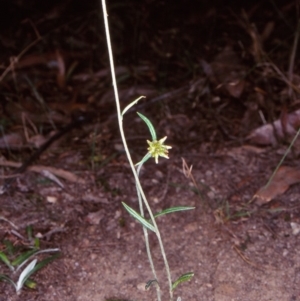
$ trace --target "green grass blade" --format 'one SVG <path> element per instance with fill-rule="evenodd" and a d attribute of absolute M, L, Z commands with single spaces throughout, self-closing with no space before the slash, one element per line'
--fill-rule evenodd
<path fill-rule="evenodd" d="M 15 248 L 11 241 L 7 240 L 4 240 L 3 243 L 6 247 L 6 253 L 9 255 L 13 255 L 15 251 Z"/>
<path fill-rule="evenodd" d="M 34 246 L 36 249 L 40 249 L 40 242 L 39 238 L 35 237 L 37 238 L 34 238 Z"/>
<path fill-rule="evenodd" d="M 138 112 L 137 111 L 138 116 L 145 122 L 149 129 L 152 139 L 152 141 L 158 140 L 157 139 L 157 137 L 154 127 L 149 119 L 142 114 Z"/>
<path fill-rule="evenodd" d="M 49 257 L 48 257 L 41 261 L 37 264 L 36 265 L 29 276 L 42 268 L 57 258 L 62 254 L 58 253 L 53 255 Z"/>
<path fill-rule="evenodd" d="M 34 259 L 22 272 L 19 277 L 19 279 L 16 288 L 16 289 L 18 293 L 23 286 L 25 282 L 26 285 L 26 281 L 30 286 L 29 287 L 33 286 L 34 289 L 34 283 L 31 279 L 30 281 L 29 278 L 32 274 L 36 272 L 60 256 L 60 252 L 56 254 L 51 256 L 43 260 L 37 264 L 37 259 Z M 29 279 L 29 283 L 28 281 Z"/>
<path fill-rule="evenodd" d="M 172 285 L 172 290 L 174 290 L 180 283 L 188 281 L 194 276 L 194 273 L 193 272 L 189 272 L 189 273 L 184 274 L 179 277 Z"/>
<path fill-rule="evenodd" d="M 13 266 L 18 266 L 25 262 L 25 261 L 39 251 L 37 249 L 33 249 L 23 253 L 16 258 L 12 263 Z"/>
<path fill-rule="evenodd" d="M 153 216 L 156 218 L 163 215 L 172 213 L 180 211 L 192 210 L 196 208 L 195 207 L 185 206 L 179 206 L 175 207 L 170 207 L 172 208 L 165 209 L 160 212 L 159 212 Z"/>
<path fill-rule="evenodd" d="M 0 281 L 6 281 L 12 284 L 15 288 L 16 290 L 16 285 L 13 281 L 13 280 L 6 276 L 7 275 L 1 274 L 0 275 Z"/>
<path fill-rule="evenodd" d="M 29 288 L 31 289 L 35 289 L 37 285 L 38 284 L 34 281 L 30 279 L 28 279 L 25 281 L 25 285 Z"/>
<path fill-rule="evenodd" d="M 33 237 L 33 230 L 31 225 L 30 225 L 26 227 L 26 231 L 28 240 L 31 241 Z"/>
<path fill-rule="evenodd" d="M 0 253 L 0 260 L 1 260 L 8 266 L 11 271 L 14 271 L 14 267 L 13 266 L 10 262 L 5 253 L 1 252 Z"/>
<path fill-rule="evenodd" d="M 57 252 L 58 252 L 61 250 L 57 248 L 54 249 L 50 249 L 40 250 L 35 250 L 35 252 L 33 254 L 26 258 L 26 260 L 24 261 L 18 266 L 17 271 L 33 256 L 35 256 L 42 253 Z"/>
<path fill-rule="evenodd" d="M 156 232 L 155 227 L 148 221 L 133 209 L 123 202 L 122 203 L 125 208 L 129 213 L 132 216 L 137 220 L 145 227 L 154 232 Z"/>

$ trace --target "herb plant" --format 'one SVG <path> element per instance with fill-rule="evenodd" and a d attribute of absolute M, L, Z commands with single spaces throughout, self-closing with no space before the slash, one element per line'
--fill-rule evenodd
<path fill-rule="evenodd" d="M 126 112 L 136 104 L 142 97 L 135 100 L 131 103 L 121 112 L 115 73 L 112 49 L 111 45 L 106 7 L 106 1 L 102 0 L 102 4 L 106 36 L 108 47 L 109 58 L 116 104 L 119 129 L 121 135 L 122 141 L 135 181 L 138 199 L 139 201 L 139 212 L 138 212 L 123 202 L 122 204 L 132 217 L 133 217 L 142 224 L 144 234 L 147 253 L 154 279 L 148 281 L 145 288 L 149 288 L 151 285 L 155 285 L 157 292 L 157 297 L 158 301 L 161 301 L 161 293 L 160 286 L 151 253 L 151 248 L 148 237 L 148 230 L 154 232 L 158 241 L 165 267 L 169 289 L 170 300 L 173 301 L 173 292 L 179 283 L 189 280 L 193 277 L 194 273 L 190 272 L 184 274 L 174 281 L 172 281 L 171 274 L 164 246 L 156 220 L 160 216 L 174 212 L 194 209 L 194 207 L 175 207 L 164 210 L 156 214 L 153 213 L 140 182 L 139 175 L 142 167 L 152 156 L 157 164 L 159 157 L 168 158 L 168 153 L 172 146 L 165 145 L 166 137 L 158 140 L 157 138 L 155 129 L 149 119 L 141 113 L 137 113 L 140 118 L 145 122 L 149 129 L 151 135 L 152 141 L 147 140 L 148 146 L 148 151 L 142 160 L 136 164 L 134 164 L 131 158 L 123 128 L 123 118 Z M 150 216 L 149 220 L 145 218 L 145 208 Z M 178 301 L 182 300 L 179 296 L 177 300 Z"/>

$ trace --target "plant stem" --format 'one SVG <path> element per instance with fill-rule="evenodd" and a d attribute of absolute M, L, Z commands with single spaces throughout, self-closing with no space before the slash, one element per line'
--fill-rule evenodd
<path fill-rule="evenodd" d="M 161 296 L 160 287 L 158 281 L 158 279 L 153 261 L 151 252 L 149 240 L 148 231 L 146 227 L 143 227 L 143 229 L 145 240 L 146 250 L 147 254 L 151 269 L 155 279 L 157 282 L 156 287 L 157 291 L 158 301 L 161 301 Z M 139 204 L 140 212 L 143 217 L 144 217 L 144 213 L 143 202 L 140 191 L 137 185 L 136 186 Z M 139 177 L 139 175 L 140 171 L 143 164 L 140 164 L 137 169 L 137 173 Z"/>
<path fill-rule="evenodd" d="M 101 0 L 102 4 L 103 14 L 104 18 L 105 30 L 108 47 L 109 59 L 112 76 L 112 80 L 115 99 L 117 111 L 117 115 L 120 133 L 125 152 L 127 157 L 135 179 L 136 185 L 142 199 L 143 200 L 148 211 L 152 222 L 156 230 L 156 234 L 160 247 L 168 279 L 169 287 L 170 300 L 173 300 L 172 283 L 170 270 L 166 255 L 160 233 L 153 214 L 140 183 L 138 175 L 130 154 L 123 129 L 123 118 L 121 113 L 119 97 L 118 92 L 115 72 L 113 56 L 110 37 L 108 21 L 108 17 L 105 0 Z"/>

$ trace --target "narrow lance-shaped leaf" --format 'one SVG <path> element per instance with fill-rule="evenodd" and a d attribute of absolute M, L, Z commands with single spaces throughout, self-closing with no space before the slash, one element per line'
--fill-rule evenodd
<path fill-rule="evenodd" d="M 27 279 L 25 282 L 25 286 L 26 286 L 31 289 L 35 289 L 37 285 L 38 284 L 34 281 L 30 279 Z"/>
<path fill-rule="evenodd" d="M 37 238 L 34 238 L 34 247 L 37 249 L 41 248 L 40 247 L 40 242 L 39 238 L 35 237 Z"/>
<path fill-rule="evenodd" d="M 26 262 L 26 260 L 38 252 L 40 250 L 34 249 L 23 253 L 16 258 L 12 263 L 13 266 L 18 266 L 25 262 Z"/>
<path fill-rule="evenodd" d="M 15 248 L 13 244 L 8 240 L 4 240 L 3 243 L 6 247 L 6 254 L 11 255 L 13 255 L 15 251 Z"/>
<path fill-rule="evenodd" d="M 28 278 L 36 272 L 41 269 L 48 264 L 60 256 L 60 252 L 56 254 L 51 256 L 47 258 L 46 258 L 38 263 L 31 269 L 28 272 L 25 276 L 25 280 L 22 284 L 21 289 L 24 284 L 28 287 L 30 288 L 34 288 L 36 287 L 36 283 Z M 24 272 L 23 270 L 22 274 Z M 27 268 L 26 266 L 26 268 L 25 271 Z M 20 277 L 19 280 L 20 282 Z"/>
<path fill-rule="evenodd" d="M 37 250 L 28 257 L 27 255 L 27 258 L 18 266 L 17 271 L 24 265 L 25 265 L 27 261 L 29 261 L 31 257 L 35 256 L 42 253 L 58 252 L 61 250 L 57 248 L 52 248 L 54 249 Z"/>
<path fill-rule="evenodd" d="M 16 285 L 13 280 L 6 276 L 7 275 L 1 274 L 0 275 L 0 281 L 4 281 L 3 280 L 8 282 L 12 284 L 15 288 L 16 290 Z"/>
<path fill-rule="evenodd" d="M 157 139 L 157 137 L 154 127 L 151 122 L 147 117 L 142 114 L 138 112 L 137 111 L 138 116 L 145 122 L 148 127 L 153 141 L 156 141 Z"/>
<path fill-rule="evenodd" d="M 138 166 L 137 171 L 139 176 L 139 174 L 140 170 L 143 164 L 150 158 L 151 158 L 151 154 L 149 153 L 147 153 L 143 158 L 142 160 L 135 164 L 135 166 Z"/>
<path fill-rule="evenodd" d="M 37 259 L 34 259 L 22 272 L 19 277 L 19 279 L 17 283 L 16 288 L 17 293 L 19 293 L 19 292 L 23 286 L 25 282 L 29 277 L 32 273 L 32 271 L 36 265 Z"/>
<path fill-rule="evenodd" d="M 42 268 L 60 256 L 60 253 L 58 253 L 56 254 L 46 258 L 38 263 L 32 270 L 29 276 Z"/>
<path fill-rule="evenodd" d="M 0 260 L 1 260 L 8 266 L 11 271 L 15 270 L 14 269 L 14 268 L 7 257 L 5 253 L 1 252 L 0 253 Z"/>
<path fill-rule="evenodd" d="M 29 226 L 27 226 L 26 229 L 27 236 L 29 241 L 31 241 L 33 237 L 33 230 L 31 225 Z"/>
<path fill-rule="evenodd" d="M 194 273 L 193 272 L 189 272 L 189 273 L 184 274 L 179 277 L 172 285 L 172 290 L 174 290 L 180 283 L 188 281 L 194 276 Z"/>
<path fill-rule="evenodd" d="M 137 104 L 140 99 L 145 98 L 145 96 L 140 96 L 140 97 L 133 101 L 124 108 L 124 110 L 123 110 L 121 115 L 124 116 L 125 113 L 132 107 L 136 104 Z"/>
<path fill-rule="evenodd" d="M 131 215 L 137 220 L 145 227 L 154 232 L 156 232 L 155 227 L 148 221 L 133 209 L 123 202 L 122 203 L 125 208 L 129 213 Z"/>
<path fill-rule="evenodd" d="M 178 207 L 173 207 L 166 209 L 165 209 L 160 212 L 159 212 L 154 215 L 155 218 L 160 216 L 176 212 L 181 211 L 191 210 L 195 209 L 195 207 L 185 206 L 176 206 Z"/>

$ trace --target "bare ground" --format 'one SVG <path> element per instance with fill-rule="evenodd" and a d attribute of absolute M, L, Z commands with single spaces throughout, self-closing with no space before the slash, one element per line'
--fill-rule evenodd
<path fill-rule="evenodd" d="M 226 208 L 226 201 L 244 204 L 246 200 L 250 201 L 256 189 L 263 181 L 267 181 L 266 171 L 271 170 L 277 160 L 276 156 L 269 158 L 270 149 L 258 155 L 244 147 L 228 149 L 208 154 L 194 150 L 195 155 L 185 154 L 187 162 L 194 163 L 193 172 L 195 179 L 206 184 L 210 188 L 205 198 L 196 195 L 182 173 L 180 158 L 173 158 L 160 164 L 156 173 L 156 166 L 150 164 L 149 171 L 145 170 L 142 176 L 148 190 L 151 202 L 157 210 L 176 205 L 193 205 L 197 208 L 193 211 L 162 217 L 159 221 L 171 268 L 173 279 L 186 272 L 192 271 L 196 274 L 190 282 L 180 285 L 175 294 L 185 300 L 288 300 L 300 300 L 299 280 L 300 250 L 298 236 L 293 234 L 291 222 L 300 223 L 297 201 L 299 197 L 299 188 L 295 187 L 287 194 L 277 200 L 273 208 L 259 208 L 254 205 L 242 206 L 239 210 L 249 212 L 249 217 L 229 218 L 231 208 Z M 30 224 L 43 234 L 52 230 L 45 242 L 48 246 L 61 248 L 63 257 L 45 268 L 34 277 L 39 284 L 36 291 L 25 289 L 20 296 L 16 296 L 11 286 L 1 283 L 2 300 L 155 300 L 155 290 L 143 291 L 144 284 L 152 278 L 146 256 L 140 225 L 133 221 L 119 204 L 123 200 L 135 207 L 137 201 L 134 195 L 134 184 L 130 177 L 129 170 L 125 163 L 122 168 L 122 173 L 115 171 L 115 166 L 107 167 L 105 173 L 109 175 L 107 180 L 111 188 L 119 191 L 118 195 L 103 191 L 103 187 L 97 187 L 90 181 L 88 185 L 69 185 L 64 191 L 51 184 L 34 186 L 40 198 L 31 199 L 27 194 L 17 194 L 13 197 L 1 197 L 2 215 L 20 227 Z M 151 236 L 151 244 L 164 291 L 163 299 L 168 300 L 163 266 L 157 243 Z M 48 204 L 45 198 L 51 194 L 59 200 L 53 204 Z M 8 231 L 9 227 L 2 222 L 1 228 Z"/>

